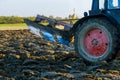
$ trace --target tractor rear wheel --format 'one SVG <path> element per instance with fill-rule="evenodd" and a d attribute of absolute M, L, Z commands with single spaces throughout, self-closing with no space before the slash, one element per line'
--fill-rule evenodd
<path fill-rule="evenodd" d="M 90 63 L 96 63 L 102 61 L 109 61 L 114 59 L 116 54 L 117 54 L 118 48 L 117 50 L 118 46 L 118 32 L 115 26 L 112 25 L 107 19 L 103 18 L 100 18 L 96 19 L 90 19 L 84 22 L 82 25 L 78 26 L 77 30 L 75 34 L 75 39 L 74 43 L 76 52 L 87 62 Z"/>

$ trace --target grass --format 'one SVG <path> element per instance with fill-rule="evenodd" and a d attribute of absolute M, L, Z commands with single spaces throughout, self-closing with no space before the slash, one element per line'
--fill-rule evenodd
<path fill-rule="evenodd" d="M 24 23 L 22 24 L 0 24 L 0 30 L 15 30 L 24 29 L 28 29 L 27 25 Z"/>
<path fill-rule="evenodd" d="M 0 27 L 19 27 L 24 26 L 22 27 L 26 27 L 28 26 L 24 23 L 22 24 L 0 24 Z"/>

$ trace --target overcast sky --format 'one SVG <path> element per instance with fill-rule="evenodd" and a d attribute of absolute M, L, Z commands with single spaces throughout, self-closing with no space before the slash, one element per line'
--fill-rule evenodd
<path fill-rule="evenodd" d="M 0 16 L 9 16 L 13 15 L 16 16 L 36 16 L 38 14 L 49 16 L 50 15 L 63 17 L 67 17 L 68 15 L 73 13 L 75 8 L 75 13 L 80 16 L 82 16 L 84 11 L 87 11 L 91 9 L 91 5 L 92 1 L 91 3 L 92 0 L 0 0 Z"/>

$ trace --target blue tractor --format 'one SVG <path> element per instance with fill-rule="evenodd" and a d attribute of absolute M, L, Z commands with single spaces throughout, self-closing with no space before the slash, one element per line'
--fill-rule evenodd
<path fill-rule="evenodd" d="M 89 63 L 97 63 L 103 61 L 110 61 L 116 58 L 117 54 L 119 50 L 119 46 L 120 28 L 120 0 L 92 0 L 92 6 L 88 13 L 86 12 L 84 12 L 84 16 L 83 18 L 78 20 L 75 24 L 68 24 L 64 22 L 58 21 L 57 20 L 48 18 L 44 16 L 37 15 L 36 19 L 35 21 L 31 21 L 27 19 L 25 19 L 25 21 L 29 27 L 30 31 L 38 36 L 46 38 L 54 42 L 57 42 L 68 46 L 72 46 L 71 45 L 72 40 L 74 42 L 74 46 L 76 53 L 78 53 L 83 60 Z M 50 23 L 47 25 L 43 25 L 39 23 L 43 20 L 46 20 Z M 65 27 L 62 29 L 56 28 L 56 25 L 62 25 Z"/>

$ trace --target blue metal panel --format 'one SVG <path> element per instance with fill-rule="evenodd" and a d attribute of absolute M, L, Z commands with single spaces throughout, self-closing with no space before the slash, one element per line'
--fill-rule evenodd
<path fill-rule="evenodd" d="M 99 0 L 93 0 L 92 5 L 92 10 L 98 10 L 99 8 Z"/>

